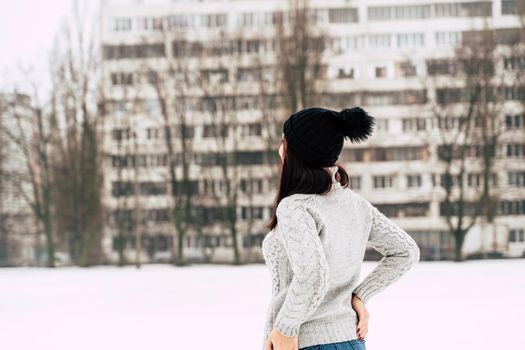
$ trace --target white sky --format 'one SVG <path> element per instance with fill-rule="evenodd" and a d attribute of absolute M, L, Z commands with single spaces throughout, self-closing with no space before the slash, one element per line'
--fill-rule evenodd
<path fill-rule="evenodd" d="M 47 72 L 47 58 L 52 47 L 55 36 L 60 27 L 63 17 L 71 12 L 72 0 L 0 0 L 0 89 L 10 87 L 13 82 L 17 81 L 18 67 L 20 63 L 25 67 L 33 67 L 39 76 L 45 76 Z M 95 4 L 99 0 L 87 0 Z"/>

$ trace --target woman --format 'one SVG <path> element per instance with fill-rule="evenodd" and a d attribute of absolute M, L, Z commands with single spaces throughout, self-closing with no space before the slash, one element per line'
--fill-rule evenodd
<path fill-rule="evenodd" d="M 371 135 L 375 119 L 358 106 L 338 112 L 322 108 L 308 108 L 293 114 L 284 122 L 282 140 L 279 152 L 281 159 L 281 177 L 272 220 L 267 227 L 270 231 L 263 240 L 262 248 L 265 261 L 270 269 L 272 278 L 272 299 L 269 305 L 264 333 L 263 350 L 293 350 L 364 349 L 368 330 L 369 315 L 365 305 L 371 297 L 393 283 L 419 261 L 419 249 L 415 241 L 400 227 L 381 213 L 363 197 L 348 187 L 349 178 L 344 168 L 335 163 L 343 147 L 344 140 L 348 138 L 353 142 L 364 141 Z M 361 283 L 357 284 L 367 244 L 382 254 L 383 258 Z"/>

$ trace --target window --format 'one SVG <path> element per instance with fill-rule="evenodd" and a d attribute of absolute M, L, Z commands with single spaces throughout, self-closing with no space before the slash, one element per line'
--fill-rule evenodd
<path fill-rule="evenodd" d="M 397 34 L 396 39 L 397 37 L 397 47 L 400 48 L 419 48 L 424 47 L 425 43 L 425 40 L 424 33 L 408 33 L 406 34 Z"/>
<path fill-rule="evenodd" d="M 525 213 L 525 200 L 521 200 L 507 201 L 503 200 L 498 203 L 499 205 L 498 210 L 498 214 L 503 215 L 524 215 Z"/>
<path fill-rule="evenodd" d="M 404 132 L 413 131 L 419 131 L 426 130 L 426 123 L 427 119 L 425 118 L 406 118 L 402 119 L 402 128 Z"/>
<path fill-rule="evenodd" d="M 195 27 L 195 17 L 194 15 L 184 14 L 180 14 L 176 15 L 172 15 L 169 19 L 169 24 L 172 29 L 180 28 Z"/>
<path fill-rule="evenodd" d="M 238 18 L 238 24 L 243 27 L 253 27 L 266 26 L 275 24 L 275 19 L 274 12 L 267 11 L 265 12 L 248 12 L 240 14 Z"/>
<path fill-rule="evenodd" d="M 228 137 L 228 129 L 229 131 L 228 125 L 223 125 L 209 124 L 203 126 L 203 138 L 219 137 L 223 137 L 224 138 Z"/>
<path fill-rule="evenodd" d="M 514 144 L 509 144 L 505 145 L 506 147 L 506 155 L 509 157 L 524 157 L 525 155 L 525 144 L 521 144 L 513 143 Z"/>
<path fill-rule="evenodd" d="M 127 101 L 124 101 L 121 100 L 117 101 L 113 101 L 112 106 L 112 108 L 113 112 L 120 113 L 127 112 L 129 106 Z"/>
<path fill-rule="evenodd" d="M 139 185 L 141 195 L 164 195 L 167 193 L 166 188 L 166 184 L 162 182 L 141 182 Z"/>
<path fill-rule="evenodd" d="M 397 75 L 403 77 L 409 77 L 416 76 L 416 66 L 410 62 L 408 61 L 404 61 L 406 62 L 398 62 L 396 65 Z"/>
<path fill-rule="evenodd" d="M 255 82 L 259 80 L 260 79 L 261 71 L 260 69 L 248 68 L 238 68 L 237 71 L 237 77 L 236 79 L 240 82 Z"/>
<path fill-rule="evenodd" d="M 480 173 L 468 173 L 467 178 L 467 183 L 469 187 L 474 187 L 478 188 L 482 186 L 483 180 L 482 174 Z M 489 181 L 489 186 L 493 186 L 497 185 L 497 174 L 494 173 L 490 176 Z"/>
<path fill-rule="evenodd" d="M 168 209 L 150 209 L 145 212 L 143 217 L 142 220 L 143 222 L 147 221 L 160 222 L 165 222 L 169 221 L 169 213 Z"/>
<path fill-rule="evenodd" d="M 148 85 L 149 84 L 157 84 L 158 80 L 158 73 L 155 71 L 148 71 L 146 75 Z"/>
<path fill-rule="evenodd" d="M 354 68 L 350 65 L 347 64 L 345 65 L 332 66 L 328 68 L 328 75 L 329 79 L 353 79 L 354 77 Z"/>
<path fill-rule="evenodd" d="M 399 90 L 397 91 L 367 91 L 363 92 L 363 104 L 372 106 L 377 105 L 391 105 L 414 104 L 421 104 L 426 102 L 426 90 Z"/>
<path fill-rule="evenodd" d="M 103 47 L 104 59 L 127 59 L 140 58 L 161 57 L 165 57 L 165 49 L 164 44 L 143 44 L 139 45 L 106 45 Z"/>
<path fill-rule="evenodd" d="M 419 187 L 423 186 L 422 185 L 422 178 L 420 174 L 412 174 L 410 175 L 406 175 L 407 185 L 408 188 Z"/>
<path fill-rule="evenodd" d="M 388 119 L 376 119 L 377 125 L 377 131 L 388 131 Z"/>
<path fill-rule="evenodd" d="M 515 243 L 516 242 L 525 242 L 525 229 L 510 229 L 509 232 L 509 242 Z"/>
<path fill-rule="evenodd" d="M 383 78 L 387 77 L 387 68 L 383 66 L 381 67 L 375 67 L 375 77 L 378 78 Z"/>
<path fill-rule="evenodd" d="M 224 185 L 224 181 L 223 180 L 215 179 L 206 179 L 203 181 L 204 189 L 204 194 L 219 194 L 223 192 L 225 187 Z"/>
<path fill-rule="evenodd" d="M 368 46 L 371 48 L 389 48 L 391 45 L 391 39 L 390 41 L 391 35 L 389 34 L 378 34 L 376 35 L 369 35 L 368 38 Z"/>
<path fill-rule="evenodd" d="M 373 187 L 376 188 L 390 188 L 394 187 L 394 176 L 392 175 L 381 175 L 377 176 L 373 176 Z"/>
<path fill-rule="evenodd" d="M 201 25 L 204 27 L 212 28 L 223 27 L 226 25 L 227 19 L 227 14 L 207 14 L 205 15 L 201 15 Z"/>
<path fill-rule="evenodd" d="M 458 65 L 456 61 L 445 59 L 436 59 L 432 60 L 427 60 L 426 62 L 428 75 L 434 76 L 437 75 L 453 75 L 457 74 L 458 70 Z"/>
<path fill-rule="evenodd" d="M 189 139 L 194 138 L 195 132 L 195 126 L 191 125 L 183 124 L 176 124 L 178 125 L 174 125 L 170 128 L 171 134 L 172 136 L 183 139 Z"/>
<path fill-rule="evenodd" d="M 340 78 L 346 78 L 353 79 L 354 77 L 354 69 L 350 67 L 344 67 L 338 69 L 338 73 L 337 77 Z"/>
<path fill-rule="evenodd" d="M 247 40 L 245 43 L 245 48 L 244 52 L 247 53 L 258 53 L 261 51 L 262 45 L 260 44 L 262 44 L 261 40 Z"/>
<path fill-rule="evenodd" d="M 252 26 L 255 24 L 254 19 L 255 13 L 251 12 L 249 13 L 242 13 L 240 16 L 240 25 L 243 26 Z"/>
<path fill-rule="evenodd" d="M 258 100 L 257 96 L 239 96 L 237 102 L 237 107 L 242 110 L 244 109 L 248 110 L 253 109 L 257 109 L 258 107 Z"/>
<path fill-rule="evenodd" d="M 525 68 L 525 56 L 512 56 L 508 57 L 504 57 L 503 60 L 503 65 L 505 70 L 513 70 L 520 69 L 520 70 Z"/>
<path fill-rule="evenodd" d="M 251 124 L 247 124 L 241 125 L 241 135 L 242 137 L 253 136 L 261 136 L 262 132 L 262 125 L 259 123 L 249 123 Z"/>
<path fill-rule="evenodd" d="M 521 114 L 509 115 L 508 113 L 505 117 L 505 124 L 507 128 L 507 130 L 514 129 L 525 129 L 525 114 Z"/>
<path fill-rule="evenodd" d="M 505 99 L 508 100 L 520 100 L 525 99 L 525 86 L 506 86 L 504 87 L 504 91 Z"/>
<path fill-rule="evenodd" d="M 159 137 L 159 129 L 157 128 L 147 128 L 146 131 L 147 139 L 158 139 Z"/>
<path fill-rule="evenodd" d="M 130 18 L 117 18 L 113 19 L 113 28 L 112 26 L 113 31 L 127 31 L 131 30 L 131 26 L 132 22 Z"/>
<path fill-rule="evenodd" d="M 349 148 L 343 148 L 342 153 L 343 153 L 343 157 L 345 161 L 352 162 L 361 162 L 365 159 L 363 159 L 364 150 L 363 149 Z"/>
<path fill-rule="evenodd" d="M 403 216 L 408 217 L 416 217 L 427 216 L 430 208 L 430 203 L 426 202 L 413 202 L 415 203 L 410 203 L 400 204 L 400 208 L 403 214 Z"/>
<path fill-rule="evenodd" d="M 444 32 L 437 32 L 435 33 L 435 37 L 436 45 L 442 47 L 453 47 L 457 46 L 460 42 L 461 36 L 460 32 L 451 31 L 448 31 Z"/>
<path fill-rule="evenodd" d="M 329 8 L 328 11 L 329 23 L 353 23 L 358 22 L 358 13 L 356 8 Z"/>
<path fill-rule="evenodd" d="M 440 88 L 436 89 L 436 97 L 438 104 L 443 105 L 451 103 L 456 103 L 461 102 L 464 97 L 462 95 L 462 90 L 458 88 Z"/>
<path fill-rule="evenodd" d="M 115 73 L 111 73 L 111 79 L 112 85 L 132 85 L 133 83 L 134 77 L 133 73 L 119 72 Z"/>
<path fill-rule="evenodd" d="M 516 172 L 509 172 L 507 173 L 508 179 L 508 185 L 510 186 L 521 187 L 525 187 L 525 171 L 518 171 Z"/>
<path fill-rule="evenodd" d="M 354 190 L 358 190 L 361 189 L 361 176 L 349 176 L 349 187 Z"/>
<path fill-rule="evenodd" d="M 115 128 L 114 130 L 113 128 L 111 135 L 112 135 L 112 139 L 115 140 L 120 141 L 126 139 L 130 139 L 131 135 L 131 132 L 129 128 Z"/>
<path fill-rule="evenodd" d="M 228 81 L 228 70 L 226 69 L 214 69 L 212 70 L 203 70 L 202 69 L 201 74 L 205 81 L 212 84 L 219 84 L 224 83 Z"/>
<path fill-rule="evenodd" d="M 363 37 L 351 36 L 347 36 L 343 37 L 333 37 L 331 41 L 332 50 L 337 53 L 342 53 L 356 49 L 362 47 Z"/>
<path fill-rule="evenodd" d="M 506 15 L 512 15 L 516 13 L 515 8 L 514 0 L 502 0 L 501 3 L 501 14 Z"/>
<path fill-rule="evenodd" d="M 441 187 L 447 188 L 448 187 L 455 187 L 462 186 L 463 180 L 463 178 L 461 174 L 440 174 L 440 183 Z"/>
<path fill-rule="evenodd" d="M 143 103 L 144 112 L 149 113 L 156 113 L 161 111 L 161 107 L 160 102 L 158 99 L 146 99 L 148 100 L 144 100 Z"/>
<path fill-rule="evenodd" d="M 399 6 L 376 6 L 368 7 L 368 19 L 372 21 L 392 20 L 411 19 L 422 19 L 430 17 L 430 5 L 403 5 Z"/>
<path fill-rule="evenodd" d="M 263 180 L 261 179 L 241 179 L 240 184 L 240 188 L 243 193 L 253 194 L 254 193 L 262 193 L 263 189 Z"/>
<path fill-rule="evenodd" d="M 152 29 L 155 30 L 162 30 L 164 27 L 164 18 L 153 18 L 153 22 Z"/>
<path fill-rule="evenodd" d="M 313 23 L 321 24 L 325 24 L 328 23 L 328 17 L 329 9 L 327 8 L 310 8 L 309 11 L 310 18 Z"/>
<path fill-rule="evenodd" d="M 483 2 L 477 1 L 479 2 L 465 2 L 447 3 L 443 3 L 433 4 L 434 8 L 434 12 L 436 17 L 467 17 L 492 16 L 492 2 L 485 1 Z"/>
<path fill-rule="evenodd" d="M 133 185 L 132 183 L 128 181 L 129 182 L 112 182 L 112 196 L 114 197 L 129 196 L 133 195 L 134 191 L 133 190 Z"/>
<path fill-rule="evenodd" d="M 396 161 L 417 160 L 421 160 L 425 159 L 426 152 L 427 146 L 414 146 L 412 147 L 408 146 L 406 147 L 384 147 L 370 148 L 368 149 L 369 157 L 369 161 Z"/>
<path fill-rule="evenodd" d="M 262 241 L 264 240 L 266 233 L 260 233 L 256 234 L 251 234 L 243 236 L 243 248 L 259 247 L 262 245 Z"/>
<path fill-rule="evenodd" d="M 140 17 L 142 18 L 137 18 L 137 28 L 140 30 L 161 30 L 165 27 L 164 22 L 165 18 L 161 17 Z"/>
<path fill-rule="evenodd" d="M 242 206 L 241 209 L 241 218 L 245 220 L 250 219 L 263 219 L 264 207 L 257 206 L 255 207 L 248 207 Z"/>
<path fill-rule="evenodd" d="M 263 158 L 263 152 L 259 151 L 238 151 L 236 152 L 235 153 L 235 164 L 240 165 L 253 165 L 262 164 Z"/>

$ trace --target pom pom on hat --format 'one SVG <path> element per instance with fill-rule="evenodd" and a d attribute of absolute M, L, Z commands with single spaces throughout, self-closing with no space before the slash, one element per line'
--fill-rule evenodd
<path fill-rule="evenodd" d="M 337 113 L 334 114 L 334 118 L 341 131 L 345 138 L 349 138 L 351 142 L 359 142 L 367 139 L 373 134 L 373 127 L 375 124 L 375 118 L 371 116 L 364 110 L 360 107 L 355 107 L 351 108 L 346 108 Z"/>

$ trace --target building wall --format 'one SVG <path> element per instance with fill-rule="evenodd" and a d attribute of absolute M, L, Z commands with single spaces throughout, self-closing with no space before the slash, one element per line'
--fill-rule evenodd
<path fill-rule="evenodd" d="M 18 179 L 21 174 L 26 173 L 25 159 L 21 149 L 6 133 L 6 131 L 17 138 L 19 126 L 12 114 L 17 113 L 22 116 L 27 116 L 30 112 L 30 100 L 28 96 L 20 94 L 0 94 L 0 266 L 11 266 L 32 265 L 37 263 L 36 255 L 38 248 L 38 231 L 35 227 L 32 211 L 21 192 Z M 21 122 L 21 126 L 28 137 L 32 133 L 28 124 Z M 26 193 L 30 193 L 29 189 L 25 188 Z M 22 183 L 22 188 L 27 184 Z"/>
<path fill-rule="evenodd" d="M 517 19 L 509 14 L 511 1 L 403 1 L 402 2 L 363 1 L 310 1 L 332 41 L 326 55 L 328 81 L 323 90 L 326 107 L 338 108 L 360 105 L 378 119 L 378 129 L 372 138 L 358 145 L 346 144 L 339 161 L 347 168 L 352 178 L 351 186 L 392 218 L 418 241 L 424 259 L 440 259 L 451 255 L 453 244 L 447 226 L 440 214 L 441 189 L 439 179 L 442 168 L 437 155 L 439 131 L 427 100 L 437 93 L 431 82 L 447 85 L 453 84 L 453 77 L 438 78 L 429 73 L 428 60 L 451 57 L 462 31 L 483 29 L 484 20 L 479 14 L 486 14 L 494 27 L 504 30 L 520 26 Z M 108 1 L 102 11 L 103 76 L 106 92 L 115 102 L 107 120 L 105 146 L 113 155 L 140 152 L 146 155 L 146 166 L 140 168 L 137 181 L 163 183 L 167 180 L 166 166 L 158 156 L 166 152 L 158 129 L 162 123 L 154 89 L 142 72 L 145 65 L 162 73 L 168 69 L 168 58 L 176 54 L 172 41 L 179 39 L 178 30 L 185 29 L 190 40 L 203 43 L 223 41 L 219 33 L 224 30 L 226 39 L 242 33 L 246 40 L 270 36 L 272 11 L 285 8 L 286 1 L 124 1 L 114 2 Z M 502 192 L 501 214 L 495 223 L 496 232 L 474 227 L 465 246 L 465 253 L 480 253 L 492 246 L 493 237 L 497 237 L 497 251 L 509 256 L 520 256 L 524 253 L 523 242 L 525 190 L 523 182 L 524 162 L 524 117 L 521 102 L 511 98 L 505 104 L 501 119 L 514 118 L 517 126 L 506 135 L 498 152 L 501 156 L 495 169 Z M 258 219 L 253 224 L 240 223 L 240 231 L 247 240 L 247 247 L 242 248 L 245 260 L 260 261 L 260 242 L 267 231 L 262 227 L 270 218 L 276 187 L 267 168 L 257 164 L 257 156 L 253 155 L 254 164 L 240 170 L 246 178 L 257 176 L 261 183 L 252 201 L 241 195 L 241 206 L 255 205 Z M 167 208 L 170 202 L 168 195 L 140 195 L 140 206 L 154 217 L 143 231 L 147 237 L 166 250 L 142 257 L 149 260 L 168 259 L 174 246 L 162 241 L 173 235 L 173 229 L 164 219 L 167 215 L 154 210 Z M 232 254 L 228 233 L 217 228 L 207 244 L 218 248 L 201 247 L 194 231 L 186 238 L 188 259 L 231 262 Z M 210 57 L 204 59 L 188 58 L 183 61 L 191 66 L 210 70 L 249 64 L 257 57 L 270 66 L 274 64 L 271 43 L 263 42 L 253 47 L 247 46 L 236 62 Z M 135 181 L 133 168 L 125 168 L 120 172 L 112 164 L 108 159 L 106 183 L 107 202 L 111 208 L 121 207 L 126 200 L 112 195 L 114 183 Z M 205 137 L 207 112 L 191 108 L 186 114 L 194 127 L 196 151 L 205 153 L 214 149 L 213 143 Z M 260 123 L 264 115 L 253 106 L 253 99 L 247 98 L 244 107 L 236 113 L 241 123 Z M 132 95 L 136 87 L 147 102 L 138 114 L 120 102 Z M 261 135 L 244 137 L 240 149 L 254 151 L 265 149 Z M 257 83 L 249 80 L 238 84 L 243 95 L 257 96 Z M 202 167 L 195 163 L 190 169 L 191 177 L 197 181 L 200 194 L 208 187 L 199 177 Z M 277 132 L 288 115 L 283 108 L 275 108 L 271 112 L 278 117 Z M 118 131 L 129 127 L 137 132 L 137 141 L 124 135 Z M 111 246 L 113 231 L 109 230 L 106 241 L 107 252 L 117 258 Z M 160 25 L 172 27 L 167 31 L 158 30 Z M 223 73 L 216 73 L 215 78 L 224 79 Z M 138 50 L 137 45 L 152 45 Z M 468 173 L 480 171 L 473 166 Z M 239 207 L 239 215 L 248 210 Z M 131 248 L 128 253 L 131 260 L 134 254 Z"/>

